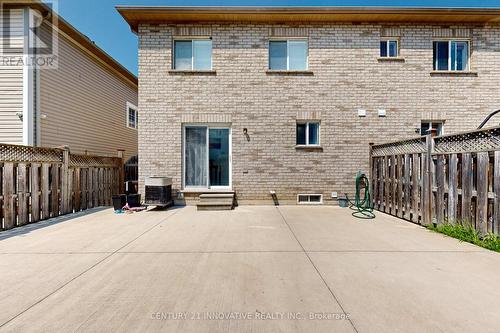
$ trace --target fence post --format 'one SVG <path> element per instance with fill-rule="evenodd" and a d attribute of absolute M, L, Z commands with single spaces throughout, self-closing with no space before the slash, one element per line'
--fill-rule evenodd
<path fill-rule="evenodd" d="M 64 147 L 63 154 L 63 162 L 61 170 L 62 173 L 61 177 L 62 181 L 61 188 L 61 208 L 62 214 L 67 214 L 69 210 L 68 208 L 69 202 L 69 195 L 70 197 L 69 188 L 69 169 L 70 151 L 68 147 Z"/>
<path fill-rule="evenodd" d="M 119 183 L 118 190 L 119 188 L 119 193 L 125 193 L 125 167 L 124 154 L 125 150 L 121 150 L 121 149 L 117 151 L 117 157 L 121 159 L 120 164 L 118 167 L 119 173 L 119 180 L 118 178 Z"/>
<path fill-rule="evenodd" d="M 374 187 L 373 168 L 373 156 L 372 158 L 373 152 L 373 145 L 375 144 L 370 142 L 369 145 L 369 176 L 368 178 L 370 182 L 370 192 L 372 193 L 371 202 L 372 207 L 374 206 L 374 202 L 373 191 Z"/>
<path fill-rule="evenodd" d="M 432 223 L 432 165 L 433 140 L 433 136 L 430 134 L 425 136 L 426 138 L 426 144 L 425 163 L 423 163 L 423 168 L 422 172 L 423 178 L 423 187 L 422 204 L 423 210 L 422 215 L 422 223 L 425 227 Z"/>

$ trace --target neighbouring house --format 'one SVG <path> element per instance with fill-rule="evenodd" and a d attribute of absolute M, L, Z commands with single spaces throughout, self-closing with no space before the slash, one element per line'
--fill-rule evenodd
<path fill-rule="evenodd" d="M 48 5 L 35 1 L 19 1 L 7 0 L 0 2 L 0 89 L 0 143 L 28 145 L 49 147 L 68 146 L 73 153 L 82 153 L 117 156 L 117 150 L 123 150 L 126 159 L 137 154 L 137 132 L 138 106 L 137 95 L 138 83 L 136 77 L 57 14 Z M 43 61 L 44 54 L 31 52 L 34 45 L 53 42 L 56 67 L 45 66 L 40 60 L 40 66 L 30 66 L 34 63 L 26 59 L 33 57 Z"/>
<path fill-rule="evenodd" d="M 492 110 L 500 108 L 500 9 L 404 8 L 242 7 L 117 7 L 120 13 L 139 37 L 139 103 L 141 110 L 139 133 L 139 169 L 140 189 L 144 192 L 144 178 L 150 176 L 173 177 L 173 193 L 188 204 L 197 200 L 201 193 L 234 191 L 241 204 L 272 204 L 274 192 L 280 203 L 327 204 L 337 203 L 335 197 L 354 192 L 354 180 L 358 170 L 369 173 L 369 144 L 387 142 L 427 133 L 432 129 L 444 133 L 475 129 Z"/>

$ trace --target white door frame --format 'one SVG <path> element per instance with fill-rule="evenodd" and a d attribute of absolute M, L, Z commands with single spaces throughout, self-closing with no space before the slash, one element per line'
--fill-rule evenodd
<path fill-rule="evenodd" d="M 188 190 L 232 190 L 232 129 L 230 124 L 220 124 L 216 123 L 212 124 L 202 123 L 190 123 L 188 124 L 183 124 L 182 129 L 182 135 L 183 133 L 182 142 L 182 181 L 183 189 Z M 186 128 L 201 128 L 206 128 L 206 141 L 207 145 L 206 149 L 207 159 L 207 182 L 206 186 L 186 186 L 186 182 L 185 178 L 186 172 L 186 167 L 185 154 L 186 144 L 185 140 L 186 136 Z M 229 154 L 228 158 L 229 168 L 229 186 L 209 186 L 210 180 L 209 155 L 209 148 L 210 144 L 209 139 L 209 133 L 210 129 L 229 129 Z"/>

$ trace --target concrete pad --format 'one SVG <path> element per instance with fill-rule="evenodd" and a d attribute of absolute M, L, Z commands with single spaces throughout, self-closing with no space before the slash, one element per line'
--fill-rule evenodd
<path fill-rule="evenodd" d="M 96 332 L 120 331 L 125 332 L 165 331 L 174 332 L 247 332 L 251 331 L 268 332 L 354 332 L 349 320 L 292 320 L 287 317 L 291 312 L 309 318 L 309 312 L 341 314 L 342 310 L 329 293 L 324 283 L 303 253 L 268 253 L 154 254 L 129 254 L 117 253 L 100 266 L 53 295 L 41 304 L 26 312 L 4 327 L 8 331 L 22 331 L 65 332 L 69 331 Z M 209 313 L 248 313 L 265 315 L 283 313 L 284 319 L 222 320 L 207 320 Z M 155 319 L 175 313 L 187 313 L 187 319 Z"/>
<path fill-rule="evenodd" d="M 209 251 L 213 252 L 256 251 L 303 251 L 284 222 L 276 208 L 271 206 L 253 207 L 244 206 L 237 208 L 233 211 L 197 211 L 195 207 L 186 207 L 172 219 L 161 224 L 153 233 L 149 233 L 121 250 L 121 252 L 204 252 Z"/>
<path fill-rule="evenodd" d="M 193 207 L 118 216 L 109 210 L 65 217 L 60 223 L 49 222 L 0 233 L 0 331 L 157 331 L 220 331 L 305 332 L 379 331 L 441 332 L 494 331 L 499 326 L 497 301 L 500 297 L 497 282 L 500 271 L 500 255 L 429 231 L 413 224 L 379 213 L 374 221 L 354 220 L 349 210 L 332 207 L 247 207 L 228 212 L 199 212 Z M 331 319 L 308 320 L 309 313 L 319 313 Z M 238 319 L 212 319 L 218 315 L 239 315 Z M 345 310 L 352 321 L 334 319 Z M 252 320 L 242 318 L 249 313 L 253 315 Z M 188 318 L 180 318 L 178 313 L 186 314 Z M 298 317 L 290 320 L 293 312 Z M 275 319 L 263 320 L 268 315 Z"/>
<path fill-rule="evenodd" d="M 113 252 L 126 244 L 175 212 L 177 210 L 163 211 L 151 211 L 132 214 L 114 214 L 112 209 L 96 210 L 74 215 L 68 215 L 0 233 L 0 253 L 80 253 Z"/>
<path fill-rule="evenodd" d="M 347 312 L 352 313 L 353 322 L 359 332 L 498 332 L 500 327 L 500 312 L 499 308 L 500 290 L 498 284 L 500 273 L 500 255 L 492 252 L 482 252 L 400 253 L 311 253 L 310 256 L 330 287 L 334 289 L 339 301 Z"/>
<path fill-rule="evenodd" d="M 0 281 L 2 287 L 0 289 L 0 325 L 33 305 L 100 261 L 107 255 L 103 254 L 79 254 L 75 255 L 59 254 L 44 255 L 6 254 L 0 255 Z"/>
<path fill-rule="evenodd" d="M 306 251 L 441 251 L 477 251 L 481 252 L 488 251 L 467 243 L 462 243 L 456 240 L 430 231 L 418 225 L 375 211 L 376 218 L 372 220 L 355 219 L 351 214 L 352 210 L 347 208 L 320 206 L 316 207 L 282 206 L 280 210 Z"/>

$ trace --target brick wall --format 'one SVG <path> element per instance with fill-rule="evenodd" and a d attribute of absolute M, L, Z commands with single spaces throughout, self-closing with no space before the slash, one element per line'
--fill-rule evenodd
<path fill-rule="evenodd" d="M 139 31 L 139 90 L 140 124 L 139 128 L 140 184 L 142 189 L 144 177 L 152 175 L 173 177 L 175 190 L 181 189 L 182 167 L 182 122 L 230 120 L 233 131 L 233 186 L 241 203 L 273 203 L 268 192 L 274 189 L 282 203 L 295 203 L 297 193 L 324 193 L 325 203 L 335 203 L 330 197 L 332 191 L 353 193 L 355 173 L 359 170 L 368 171 L 369 142 L 377 143 L 415 136 L 422 120 L 445 120 L 445 133 L 475 129 L 489 112 L 500 107 L 500 27 L 475 27 L 471 26 L 444 28 L 430 25 L 387 27 L 376 25 L 318 25 L 290 27 L 243 24 L 208 24 L 200 27 L 141 24 Z M 172 36 L 182 33 L 192 33 L 209 31 L 213 39 L 213 66 L 215 74 L 183 74 L 171 72 Z M 311 75 L 266 74 L 268 64 L 268 41 L 271 34 L 307 35 L 309 42 L 309 67 Z M 471 70 L 478 74 L 432 74 L 432 37 L 467 33 L 472 42 Z M 296 120 L 312 115 L 321 119 L 321 150 L 300 150 L 295 148 Z M 388 32 L 400 34 L 402 61 L 378 61 L 380 35 Z M 387 109 L 387 117 L 379 118 L 376 109 Z M 358 118 L 357 109 L 367 109 L 366 118 Z M 249 142 L 243 134 L 244 127 L 248 129 Z"/>

